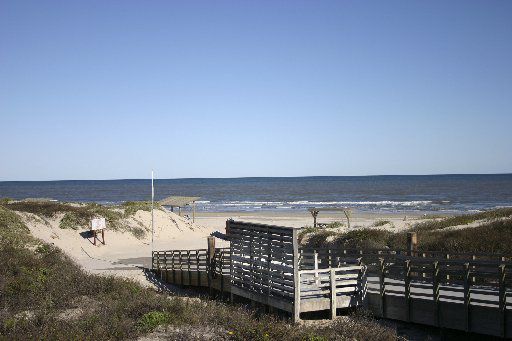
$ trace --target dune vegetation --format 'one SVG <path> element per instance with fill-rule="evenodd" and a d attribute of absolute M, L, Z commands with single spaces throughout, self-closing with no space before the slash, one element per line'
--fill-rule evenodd
<path fill-rule="evenodd" d="M 146 231 L 142 226 L 135 224 L 127 224 L 125 220 L 134 216 L 139 211 L 151 211 L 151 202 L 139 201 L 141 202 L 126 202 L 120 205 L 102 205 L 95 203 L 65 203 L 45 200 L 35 201 L 17 201 L 6 199 L 0 199 L 0 206 L 13 211 L 32 214 L 44 221 L 59 217 L 59 227 L 63 229 L 71 229 L 76 230 L 81 227 L 88 226 L 90 220 L 96 216 L 100 216 L 105 218 L 110 229 L 118 231 L 126 231 L 131 233 L 138 238 L 144 238 Z M 154 204 L 155 209 L 163 209 L 158 203 Z"/>
<path fill-rule="evenodd" d="M 356 229 L 342 232 L 337 232 L 332 230 L 305 228 L 300 236 L 303 245 L 310 247 L 323 247 L 327 246 L 345 248 L 407 249 L 407 232 L 416 231 L 418 235 L 418 249 L 426 251 L 438 251 L 512 254 L 512 208 L 504 208 L 476 213 L 444 218 L 438 218 L 415 224 L 410 229 L 396 232 L 377 228 L 385 224 L 381 222 L 373 225 L 377 227 Z M 477 225 L 468 227 L 463 226 L 472 223 Z"/>

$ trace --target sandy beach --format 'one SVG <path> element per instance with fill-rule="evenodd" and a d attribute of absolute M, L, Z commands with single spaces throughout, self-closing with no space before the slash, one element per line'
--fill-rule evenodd
<path fill-rule="evenodd" d="M 42 240 L 58 247 L 84 268 L 92 273 L 121 276 L 133 279 L 145 285 L 153 285 L 147 280 L 144 269 L 150 267 L 151 253 L 151 213 L 146 211 L 138 211 L 135 215 L 122 223 L 129 225 L 142 226 L 146 231 L 145 237 L 139 239 L 127 231 L 122 232 L 109 229 L 105 231 L 105 246 L 101 243 L 93 244 L 87 227 L 76 230 L 59 228 L 59 223 L 63 216 L 57 216 L 50 219 L 43 219 L 29 213 L 20 213 L 33 235 Z M 155 210 L 154 250 L 202 249 L 206 248 L 206 238 L 213 232 L 218 231 L 224 233 L 227 219 L 299 228 L 305 226 L 310 226 L 314 223 L 310 213 L 306 211 L 284 212 L 197 212 L 195 222 L 167 210 Z M 387 213 L 353 212 L 351 219 L 351 229 L 370 227 L 377 221 L 382 220 L 390 222 L 378 228 L 396 231 L 409 227 L 411 223 L 416 222 L 421 218 L 421 214 L 405 215 L 401 213 Z M 334 212 L 322 212 L 318 219 L 318 223 L 328 223 L 338 221 L 346 223 L 346 219 L 342 214 Z M 230 246 L 228 242 L 216 239 L 216 247 Z M 349 229 L 345 225 L 337 230 Z"/>

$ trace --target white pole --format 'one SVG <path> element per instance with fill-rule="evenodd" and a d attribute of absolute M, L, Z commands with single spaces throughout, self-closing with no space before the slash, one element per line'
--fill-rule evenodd
<path fill-rule="evenodd" d="M 151 242 L 152 254 L 154 250 L 154 211 L 153 213 L 154 207 L 154 173 L 152 169 L 151 176 L 151 194 L 151 218 L 152 234 L 152 238 Z"/>

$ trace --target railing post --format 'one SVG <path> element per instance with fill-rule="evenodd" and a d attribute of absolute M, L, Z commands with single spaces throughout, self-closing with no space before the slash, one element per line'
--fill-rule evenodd
<path fill-rule="evenodd" d="M 208 237 L 207 238 L 207 274 L 208 282 L 209 294 L 212 295 L 212 287 L 213 271 L 215 252 L 215 237 L 211 236 L 210 236 Z"/>
<path fill-rule="evenodd" d="M 476 277 L 474 276 L 472 276 L 472 283 L 475 284 L 476 282 Z M 475 273 L 476 267 L 474 264 L 471 268 L 472 268 L 473 272 L 474 273 Z M 472 261 L 475 261 L 476 260 L 476 256 L 474 255 L 472 255 Z"/>
<path fill-rule="evenodd" d="M 336 278 L 335 269 L 331 267 L 330 272 L 330 317 L 331 319 L 335 319 L 336 315 L 337 304 L 336 285 Z"/>
<path fill-rule="evenodd" d="M 358 305 L 362 307 L 363 303 L 366 291 L 366 285 L 364 284 L 365 268 L 363 264 L 363 260 L 361 256 L 357 259 L 357 263 L 360 267 L 357 281 L 356 290 L 358 290 L 357 296 L 358 298 Z"/>
<path fill-rule="evenodd" d="M 293 229 L 292 235 L 293 253 L 294 288 L 294 294 L 293 317 L 293 322 L 299 322 L 300 318 L 300 277 L 298 260 L 299 260 L 298 240 L 298 236 L 297 229 Z"/>
<path fill-rule="evenodd" d="M 317 270 L 318 270 L 319 266 L 318 265 L 318 254 L 317 250 L 314 250 L 314 269 Z M 316 285 L 319 285 L 320 283 L 318 272 L 315 272 L 314 277 L 315 275 L 315 281 Z"/>
<path fill-rule="evenodd" d="M 408 250 L 409 256 L 414 256 L 416 255 L 417 247 L 417 233 L 415 232 L 408 232 L 407 235 Z"/>
<path fill-rule="evenodd" d="M 405 260 L 404 265 L 404 270 L 405 274 L 404 279 L 404 286 L 405 290 L 404 294 L 405 298 L 406 316 L 406 321 L 409 322 L 410 320 L 410 281 L 411 283 L 410 275 L 411 267 L 410 260 Z"/>
<path fill-rule="evenodd" d="M 191 255 L 190 250 L 187 250 L 187 267 L 188 279 L 189 286 L 192 285 L 191 270 Z"/>
<path fill-rule="evenodd" d="M 200 266 L 200 261 L 199 250 L 197 250 L 195 251 L 196 255 L 196 265 L 197 283 L 198 287 L 202 286 L 201 285 L 201 281 Z"/>
<path fill-rule="evenodd" d="M 158 251 L 157 250 L 156 255 L 157 267 L 157 271 L 161 272 L 160 265 L 160 256 Z"/>
<path fill-rule="evenodd" d="M 223 263 L 224 251 L 220 251 L 220 256 L 219 260 L 220 260 L 219 264 L 220 272 L 220 294 L 221 300 L 224 296 L 224 284 L 223 267 Z"/>
<path fill-rule="evenodd" d="M 446 281 L 448 282 L 450 280 L 450 276 L 448 273 L 446 276 Z M 450 259 L 450 255 L 448 254 L 446 254 L 445 257 L 446 260 L 449 260 Z M 449 268 L 449 264 L 446 264 L 446 270 L 450 269 Z"/>
<path fill-rule="evenodd" d="M 167 284 L 167 255 L 166 257 L 167 251 L 165 251 L 163 252 L 164 256 L 164 271 L 165 275 L 162 274 L 161 279 L 163 279 Z"/>
<path fill-rule="evenodd" d="M 436 261 L 433 264 L 433 272 L 432 276 L 433 286 L 433 291 L 434 311 L 434 320 L 435 322 L 437 327 L 440 327 L 439 310 L 439 263 L 440 262 Z"/>
<path fill-rule="evenodd" d="M 499 267 L 499 304 L 501 331 L 501 337 L 505 338 L 507 333 L 506 326 L 507 325 L 506 320 L 506 294 L 505 277 L 506 271 L 505 273 L 506 265 L 502 263 Z"/>
<path fill-rule="evenodd" d="M 172 269 L 173 276 L 172 274 L 173 280 L 173 284 L 176 284 L 176 265 L 175 267 L 176 259 L 176 252 L 174 251 L 172 251 L 171 255 L 172 261 L 171 265 Z"/>
<path fill-rule="evenodd" d="M 155 259 L 155 251 L 152 251 L 152 257 L 151 270 L 154 271 L 155 269 L 154 265 Z"/>
<path fill-rule="evenodd" d="M 379 317 L 385 317 L 385 261 L 383 258 L 379 258 L 380 265 L 379 284 L 379 290 L 381 305 L 380 304 L 381 316 Z"/>
<path fill-rule="evenodd" d="M 468 333 L 470 330 L 470 268 L 469 263 L 465 263 L 463 267 L 464 267 L 464 296 L 465 318 L 465 329 Z"/>

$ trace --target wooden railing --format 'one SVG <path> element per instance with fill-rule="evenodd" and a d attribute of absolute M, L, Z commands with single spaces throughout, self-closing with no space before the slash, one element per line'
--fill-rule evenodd
<path fill-rule="evenodd" d="M 368 303 L 371 310 L 378 316 L 482 333 L 499 336 L 511 336 L 511 331 L 507 332 L 506 326 L 511 325 L 512 319 L 510 312 L 512 308 L 512 265 L 510 256 L 501 255 L 431 252 L 412 252 L 404 250 L 338 249 L 304 249 L 300 250 L 299 268 L 314 273 L 332 267 L 358 265 L 366 267 L 366 293 L 369 297 Z"/>
<path fill-rule="evenodd" d="M 326 305 L 324 301 L 329 301 L 328 308 L 331 313 L 331 318 L 336 317 L 336 310 L 339 306 L 345 308 L 352 305 L 358 305 L 362 304 L 366 290 L 364 278 L 366 269 L 365 266 L 356 265 L 325 269 L 300 270 L 298 273 L 299 277 L 297 284 L 299 288 L 301 311 L 304 312 L 318 310 L 322 310 Z M 344 302 L 340 305 L 337 300 L 345 298 Z"/>
<path fill-rule="evenodd" d="M 229 248 L 216 248 L 214 253 L 210 256 L 208 249 L 184 250 L 154 251 L 152 255 L 152 268 L 160 274 L 161 279 L 173 284 L 188 285 L 212 287 L 212 279 L 219 279 L 220 289 L 224 289 L 224 277 L 229 276 L 230 270 L 230 263 Z"/>
<path fill-rule="evenodd" d="M 512 259 L 507 255 L 430 252 L 405 250 L 371 249 L 303 248 L 298 250 L 290 247 L 291 236 L 283 236 L 279 230 L 263 239 L 256 233 L 239 234 L 239 244 L 232 243 L 231 248 L 217 248 L 209 242 L 209 249 L 191 250 L 158 251 L 153 253 L 153 269 L 157 270 L 165 281 L 176 284 L 208 287 L 221 292 L 228 292 L 293 313 L 295 320 L 300 319 L 300 312 L 330 310 L 333 318 L 338 308 L 364 305 L 377 316 L 387 318 L 504 337 L 512 337 Z M 232 226 L 233 232 L 244 227 Z M 257 225 L 263 230 L 267 227 Z"/>

